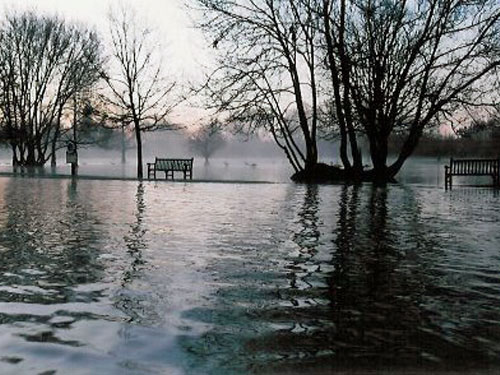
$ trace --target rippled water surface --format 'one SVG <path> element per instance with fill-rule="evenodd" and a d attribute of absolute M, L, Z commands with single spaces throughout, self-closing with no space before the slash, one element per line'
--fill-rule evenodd
<path fill-rule="evenodd" d="M 461 188 L 446 192 L 440 187 L 397 184 L 385 187 L 328 185 L 188 183 L 18 178 L 0 178 L 0 373 L 89 374 L 159 374 L 326 373 L 334 369 L 418 369 L 472 371 L 497 368 L 500 363 L 500 196 L 491 188 Z"/>

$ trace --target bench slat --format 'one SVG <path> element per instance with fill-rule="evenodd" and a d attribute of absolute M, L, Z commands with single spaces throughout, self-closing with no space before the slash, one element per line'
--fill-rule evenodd
<path fill-rule="evenodd" d="M 183 171 L 192 169 L 193 159 L 172 159 L 156 158 L 155 163 L 155 169 L 163 171 Z"/>

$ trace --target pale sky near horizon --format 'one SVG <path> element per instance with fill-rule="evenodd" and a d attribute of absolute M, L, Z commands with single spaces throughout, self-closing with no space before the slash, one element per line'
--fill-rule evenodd
<path fill-rule="evenodd" d="M 7 10 L 33 10 L 50 14 L 56 14 L 70 21 L 84 23 L 98 30 L 105 38 L 109 25 L 107 17 L 110 9 L 116 8 L 121 4 L 130 5 L 137 13 L 138 19 L 144 22 L 156 33 L 156 37 L 161 44 L 164 64 L 164 72 L 167 72 L 168 76 L 182 85 L 190 81 L 197 81 L 201 76 L 202 66 L 210 60 L 208 49 L 205 41 L 200 31 L 195 29 L 192 20 L 193 16 L 185 6 L 185 0 L 0 0 L 0 18 Z M 205 119 L 206 112 L 190 103 L 184 103 L 175 109 L 171 116 L 172 121 L 186 125 L 198 124 Z"/>
<path fill-rule="evenodd" d="M 132 5 L 140 19 L 146 21 L 156 33 L 164 48 L 164 57 L 169 67 L 174 68 L 178 74 L 191 75 L 197 71 L 206 58 L 204 40 L 200 32 L 194 28 L 188 9 L 184 6 L 184 0 L 55 0 L 0 0 L 0 11 L 2 15 L 8 9 L 20 10 L 31 9 L 42 12 L 57 14 L 69 20 L 86 23 L 103 33 L 107 32 L 107 15 L 110 8 L 116 7 L 121 3 Z"/>

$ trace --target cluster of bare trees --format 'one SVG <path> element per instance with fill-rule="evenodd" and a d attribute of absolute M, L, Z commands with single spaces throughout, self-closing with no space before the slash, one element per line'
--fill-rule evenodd
<path fill-rule="evenodd" d="M 110 15 L 110 41 L 106 45 L 96 32 L 81 25 L 73 24 L 56 16 L 40 15 L 30 11 L 8 13 L 0 23 L 0 133 L 3 142 L 9 145 L 12 151 L 14 165 L 33 166 L 43 165 L 51 158 L 54 165 L 57 148 L 65 147 L 65 139 L 79 143 L 78 127 L 88 127 L 89 116 L 95 116 L 93 122 L 109 127 L 133 128 L 136 138 L 138 163 L 138 177 L 142 179 L 142 132 L 168 126 L 167 116 L 173 107 L 171 95 L 174 84 L 165 81 L 158 49 L 147 29 L 141 28 L 132 10 L 123 8 Z"/>
<path fill-rule="evenodd" d="M 100 42 L 95 33 L 84 28 L 69 24 L 56 17 L 38 16 L 31 12 L 19 14 L 9 14 L 3 22 L 0 29 L 0 108 L 3 138 L 7 141 L 12 149 L 14 164 L 43 165 L 55 152 L 55 145 L 63 130 L 61 121 L 71 100 L 78 94 L 92 87 L 98 79 L 102 62 Z"/>
<path fill-rule="evenodd" d="M 493 0 L 195 0 L 204 12 L 200 26 L 206 31 L 219 54 L 218 67 L 209 77 L 205 88 L 213 108 L 230 122 L 239 124 L 242 131 L 268 131 L 285 153 L 294 169 L 306 176 L 318 165 L 317 139 L 320 133 L 337 134 L 340 139 L 340 158 L 348 175 L 355 179 L 390 180 L 396 175 L 426 130 L 439 125 L 471 106 L 477 107 L 491 102 L 500 63 L 500 4 Z M 404 138 L 395 160 L 388 164 L 388 139 L 396 133 Z M 368 140 L 371 166 L 367 168 L 359 145 L 361 136 Z"/>
<path fill-rule="evenodd" d="M 469 107 L 481 107 L 494 101 L 500 57 L 500 5 L 497 0 L 192 0 L 202 11 L 200 26 L 208 35 L 217 57 L 217 65 L 204 86 L 209 105 L 226 122 L 245 132 L 265 132 L 273 137 L 299 176 L 311 176 L 318 172 L 318 139 L 323 136 L 340 138 L 339 156 L 349 179 L 391 180 L 415 149 L 424 131 L 462 114 Z M 54 164 L 56 152 L 72 128 L 71 139 L 78 141 L 77 128 L 83 117 L 82 110 L 91 107 L 93 114 L 101 116 L 98 123 L 113 127 L 132 129 L 137 143 L 138 177 L 142 179 L 142 132 L 171 127 L 167 117 L 175 105 L 172 94 L 176 84 L 165 80 L 157 44 L 153 43 L 148 28 L 141 27 L 130 10 L 123 7 L 110 16 L 109 43 L 104 43 L 94 31 L 59 18 L 27 12 L 7 14 L 0 23 L 0 135 L 12 149 L 14 165 L 42 165 L 51 159 Z M 394 160 L 388 161 L 388 141 L 395 134 L 403 140 Z M 369 167 L 360 147 L 361 137 L 369 146 Z"/>

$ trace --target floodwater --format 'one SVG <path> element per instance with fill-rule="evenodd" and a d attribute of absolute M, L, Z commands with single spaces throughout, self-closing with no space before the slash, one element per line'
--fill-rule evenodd
<path fill-rule="evenodd" d="M 302 185 L 287 183 L 152 182 L 0 177 L 0 374 L 220 374 L 323 373 L 374 370 L 431 372 L 452 371 L 471 373 L 500 370 L 500 230 L 500 196 L 495 189 L 462 187 L 449 191 L 430 183 L 414 181 L 384 186 Z"/>

